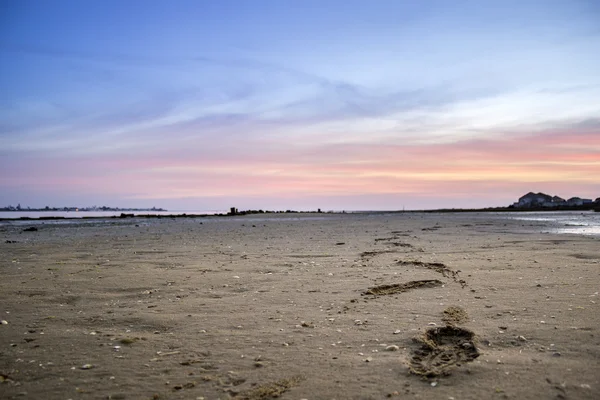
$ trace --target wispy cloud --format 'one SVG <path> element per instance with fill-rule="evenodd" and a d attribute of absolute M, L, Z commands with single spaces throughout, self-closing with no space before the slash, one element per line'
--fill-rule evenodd
<path fill-rule="evenodd" d="M 583 3 L 557 2 L 543 7 L 526 1 L 516 10 L 512 2 L 486 6 L 465 1 L 462 5 L 387 2 L 385 8 L 345 3 L 334 12 L 318 2 L 295 10 L 274 4 L 244 8 L 243 16 L 217 6 L 207 8 L 185 3 L 185 9 L 144 6 L 140 21 L 114 19 L 113 29 L 102 35 L 95 34 L 111 15 L 136 15 L 141 3 L 108 4 L 101 4 L 92 17 L 85 7 L 56 5 L 60 11 L 40 6 L 29 13 L 13 15 L 0 42 L 0 167 L 9 172 L 0 179 L 0 193 L 48 191 L 47 181 L 66 193 L 110 194 L 115 197 L 140 199 L 217 197 L 292 198 L 369 199 L 375 203 L 398 196 L 461 196 L 467 201 L 469 191 L 485 198 L 501 191 L 510 197 L 527 186 L 575 187 L 589 194 L 599 188 L 594 177 L 600 172 L 598 143 L 600 83 L 598 75 L 600 34 L 594 17 L 598 10 Z"/>
<path fill-rule="evenodd" d="M 453 143 L 421 145 L 357 144 L 327 145 L 316 143 L 310 147 L 262 147 L 251 143 L 245 150 L 221 151 L 196 149 L 175 153 L 133 158 L 117 155 L 59 159 L 48 157 L 30 165 L 24 164 L 13 174 L 1 180 L 3 186 L 32 185 L 39 181 L 51 180 L 55 186 L 68 191 L 83 190 L 126 195 L 137 199 L 165 199 L 223 197 L 293 197 L 330 196 L 406 194 L 420 193 L 443 198 L 455 196 L 459 193 L 478 192 L 477 187 L 514 187 L 501 198 L 515 197 L 515 191 L 530 185 L 564 188 L 571 186 L 588 187 L 581 195 L 593 196 L 591 191 L 600 189 L 596 176 L 600 168 L 600 143 L 596 132 L 567 131 L 501 138 L 467 140 Z M 496 193 L 482 190 L 480 196 L 497 205 Z"/>

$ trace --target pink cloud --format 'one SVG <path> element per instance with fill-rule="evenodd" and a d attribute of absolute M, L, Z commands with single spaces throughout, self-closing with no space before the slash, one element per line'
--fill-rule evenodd
<path fill-rule="evenodd" d="M 26 186 L 59 189 L 70 192 L 153 199 L 168 199 L 227 196 L 234 197 L 292 198 L 316 196 L 381 195 L 423 196 L 450 199 L 456 202 L 475 196 L 492 205 L 507 204 L 529 190 L 544 190 L 564 196 L 576 195 L 594 197 L 599 196 L 600 156 L 600 133 L 565 131 L 545 135 L 515 136 L 426 145 L 408 145 L 381 143 L 303 146 L 297 148 L 292 145 L 282 147 L 281 143 L 248 142 L 248 146 L 230 149 L 188 148 L 177 154 L 173 150 L 138 157 L 121 155 L 62 158 L 48 156 L 36 159 L 21 160 L 19 166 L 0 179 L 0 184 L 5 187 Z"/>

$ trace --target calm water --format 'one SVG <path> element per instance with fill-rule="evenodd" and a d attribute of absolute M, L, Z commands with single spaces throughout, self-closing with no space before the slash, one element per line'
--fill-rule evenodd
<path fill-rule="evenodd" d="M 489 220 L 497 220 L 500 225 L 506 220 L 529 222 L 531 226 L 527 228 L 533 232 L 544 233 L 565 234 L 563 233 L 600 237 L 600 212 L 586 211 L 562 211 L 550 212 L 530 212 L 470 213 L 471 217 Z M 185 210 L 175 211 L 153 212 L 146 211 L 132 212 L 123 211 L 109 212 L 0 212 L 0 218 L 8 218 L 12 220 L 0 221 L 0 225 L 7 224 L 28 224 L 37 223 L 62 224 L 88 222 L 114 222 L 114 219 L 98 219 L 82 220 L 83 217 L 109 217 L 118 216 L 123 212 L 128 214 L 143 215 L 151 214 L 168 216 L 185 214 L 192 215 L 212 215 L 220 213 L 224 213 L 228 211 Z M 248 221 L 253 220 L 257 223 L 277 215 L 277 220 L 283 220 L 292 221 L 300 218 L 304 219 L 309 218 L 317 219 L 342 217 L 342 214 L 323 214 L 307 216 L 299 216 L 284 214 L 271 214 L 268 216 L 256 215 L 245 217 L 238 217 Z M 68 218 L 63 220 L 18 220 L 23 217 L 35 218 L 53 216 Z M 419 214 L 406 213 L 404 217 L 415 216 Z M 449 217 L 454 214 L 442 214 Z M 460 216 L 463 214 L 458 213 L 453 215 Z M 391 217 L 399 214 L 390 214 Z"/>
<path fill-rule="evenodd" d="M 558 211 L 554 212 L 526 212 L 504 213 L 497 213 L 498 217 L 521 221 L 540 222 L 540 232 L 547 233 L 566 233 L 600 237 L 600 212 L 588 211 Z"/>
<path fill-rule="evenodd" d="M 119 216 L 123 213 L 127 214 L 142 215 L 161 215 L 168 216 L 173 215 L 192 214 L 196 215 L 201 214 L 208 215 L 212 215 L 220 213 L 226 213 L 229 211 L 217 211 L 213 210 L 209 211 L 189 210 L 176 210 L 172 211 L 104 211 L 106 212 L 98 211 L 44 211 L 4 211 L 0 212 L 0 219 L 18 219 L 24 217 L 32 218 L 49 217 L 77 218 L 92 217 L 110 217 Z"/>
<path fill-rule="evenodd" d="M 110 218 L 111 217 L 117 217 L 123 214 L 173 216 L 184 215 L 200 215 L 215 216 L 218 214 L 227 214 L 228 210 L 175 210 L 162 212 L 154 211 L 135 211 L 93 212 L 60 212 L 56 211 L 26 212 L 0 212 L 0 225 L 21 225 L 44 224 L 51 224 L 114 223 L 126 222 L 130 219 Z M 276 221 L 289 221 L 312 219 L 323 219 L 326 215 L 329 217 L 334 217 L 342 214 L 314 214 L 310 216 L 284 213 L 272 213 L 268 214 L 256 214 L 245 216 L 228 217 L 226 221 L 244 221 L 258 223 L 273 220 L 274 217 Z M 38 219 L 41 217 L 59 217 L 59 219 Z M 21 220 L 21 217 L 34 218 L 30 220 Z M 213 217 L 208 220 L 218 220 Z"/>
<path fill-rule="evenodd" d="M 43 212 L 0 212 L 0 226 L 5 225 L 20 225 L 41 224 L 39 223 L 50 224 L 93 223 L 115 223 L 115 221 L 126 221 L 126 219 L 114 219 L 109 217 L 118 217 L 123 213 L 127 214 L 142 215 L 155 215 L 170 216 L 186 214 L 189 215 L 213 215 L 221 213 L 226 213 L 226 211 L 192 211 L 187 210 L 183 211 L 120 211 L 98 212 L 87 211 L 79 212 L 41 211 Z M 39 217 L 61 217 L 65 219 L 40 220 Z M 20 217 L 33 218 L 32 220 L 20 220 Z"/>

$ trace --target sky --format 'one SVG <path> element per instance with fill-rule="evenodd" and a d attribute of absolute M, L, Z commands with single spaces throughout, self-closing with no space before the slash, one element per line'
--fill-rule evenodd
<path fill-rule="evenodd" d="M 594 199 L 600 196 L 600 2 L 593 0 L 496 1 L 338 0 L 173 0 L 0 0 L 0 206 L 70 206 L 159 207 L 175 210 L 267 209 L 272 210 L 384 210 L 507 206 L 529 191 Z"/>

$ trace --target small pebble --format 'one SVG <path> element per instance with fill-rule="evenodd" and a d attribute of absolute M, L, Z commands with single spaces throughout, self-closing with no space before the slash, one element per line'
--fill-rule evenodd
<path fill-rule="evenodd" d="M 1 320 L 0 324 L 1 323 L 3 325 L 7 325 L 8 323 L 9 322 L 5 320 Z"/>
<path fill-rule="evenodd" d="M 385 348 L 386 351 L 397 351 L 399 350 L 399 346 L 395 345 L 390 345 Z"/>

